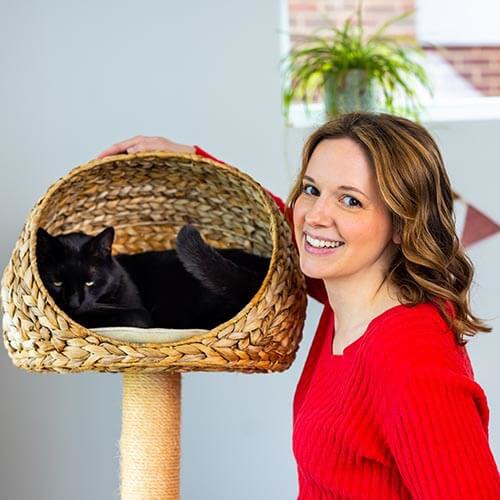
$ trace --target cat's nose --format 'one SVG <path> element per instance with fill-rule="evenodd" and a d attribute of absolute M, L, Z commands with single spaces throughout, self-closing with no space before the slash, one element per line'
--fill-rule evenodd
<path fill-rule="evenodd" d="M 80 307 L 81 303 L 81 301 L 78 293 L 75 292 L 69 296 L 68 303 L 69 307 L 73 309 L 77 309 Z"/>

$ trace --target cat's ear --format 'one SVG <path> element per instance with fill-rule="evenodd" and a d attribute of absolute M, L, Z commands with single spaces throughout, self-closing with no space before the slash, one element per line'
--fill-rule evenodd
<path fill-rule="evenodd" d="M 47 231 L 42 228 L 38 228 L 37 233 L 37 256 L 39 259 L 43 259 L 47 260 L 48 258 L 55 257 L 62 250 L 62 246 L 57 237 L 50 235 Z"/>
<path fill-rule="evenodd" d="M 90 257 L 105 259 L 111 257 L 112 244 L 114 239 L 114 227 L 108 227 L 88 241 L 83 248 L 84 252 Z"/>

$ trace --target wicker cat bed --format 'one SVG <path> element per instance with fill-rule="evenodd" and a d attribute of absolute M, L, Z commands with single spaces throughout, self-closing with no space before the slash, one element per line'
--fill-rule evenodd
<path fill-rule="evenodd" d="M 289 227 L 273 201 L 261 187 L 248 176 L 231 167 L 198 156 L 163 153 L 141 153 L 110 157 L 78 167 L 52 185 L 31 212 L 2 279 L 3 332 L 5 345 L 15 365 L 30 371 L 80 372 L 89 370 L 107 372 L 183 372 L 191 370 L 257 372 L 282 371 L 290 366 L 301 338 L 306 302 L 304 285 Z M 134 342 L 129 335 L 106 336 L 104 332 L 91 331 L 76 323 L 57 307 L 42 283 L 36 265 L 36 231 L 41 226 L 53 234 L 81 231 L 94 235 L 106 226 L 114 225 L 116 232 L 113 253 L 131 253 L 172 248 L 179 228 L 192 221 L 199 229 L 206 241 L 218 247 L 238 247 L 271 258 L 270 267 L 262 286 L 250 302 L 234 317 L 210 331 L 184 332 L 185 339 L 167 342 L 150 341 Z M 144 330 L 142 339 L 154 334 Z"/>

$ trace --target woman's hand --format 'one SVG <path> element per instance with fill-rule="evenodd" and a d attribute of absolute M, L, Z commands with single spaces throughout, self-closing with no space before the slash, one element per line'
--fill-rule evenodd
<path fill-rule="evenodd" d="M 179 144 L 162 137 L 150 137 L 139 135 L 132 138 L 117 143 L 100 153 L 96 159 L 100 159 L 110 155 L 114 155 L 124 153 L 134 153 L 148 151 L 165 151 L 187 153 L 195 153 L 194 146 Z"/>

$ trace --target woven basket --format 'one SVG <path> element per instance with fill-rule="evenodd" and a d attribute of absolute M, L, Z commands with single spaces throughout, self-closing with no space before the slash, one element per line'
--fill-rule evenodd
<path fill-rule="evenodd" d="M 236 169 L 199 156 L 154 152 L 110 157 L 77 167 L 50 187 L 31 212 L 2 278 L 2 294 L 4 343 L 15 366 L 31 371 L 79 372 L 91 370 L 105 372 L 149 372 L 224 371 L 257 372 L 282 371 L 292 364 L 301 337 L 306 305 L 305 288 L 289 226 L 270 197 L 258 183 Z M 76 323 L 57 307 L 41 281 L 36 264 L 36 231 L 41 226 L 53 234 L 81 231 L 94 234 L 111 225 L 115 227 L 114 253 L 132 253 L 173 248 L 178 229 L 188 222 L 195 223 L 206 241 L 219 248 L 238 247 L 257 254 L 271 257 L 270 268 L 261 287 L 251 301 L 234 317 L 210 331 L 194 331 L 184 340 L 157 342 L 151 332 L 151 341 L 133 342 L 91 331 Z"/>

